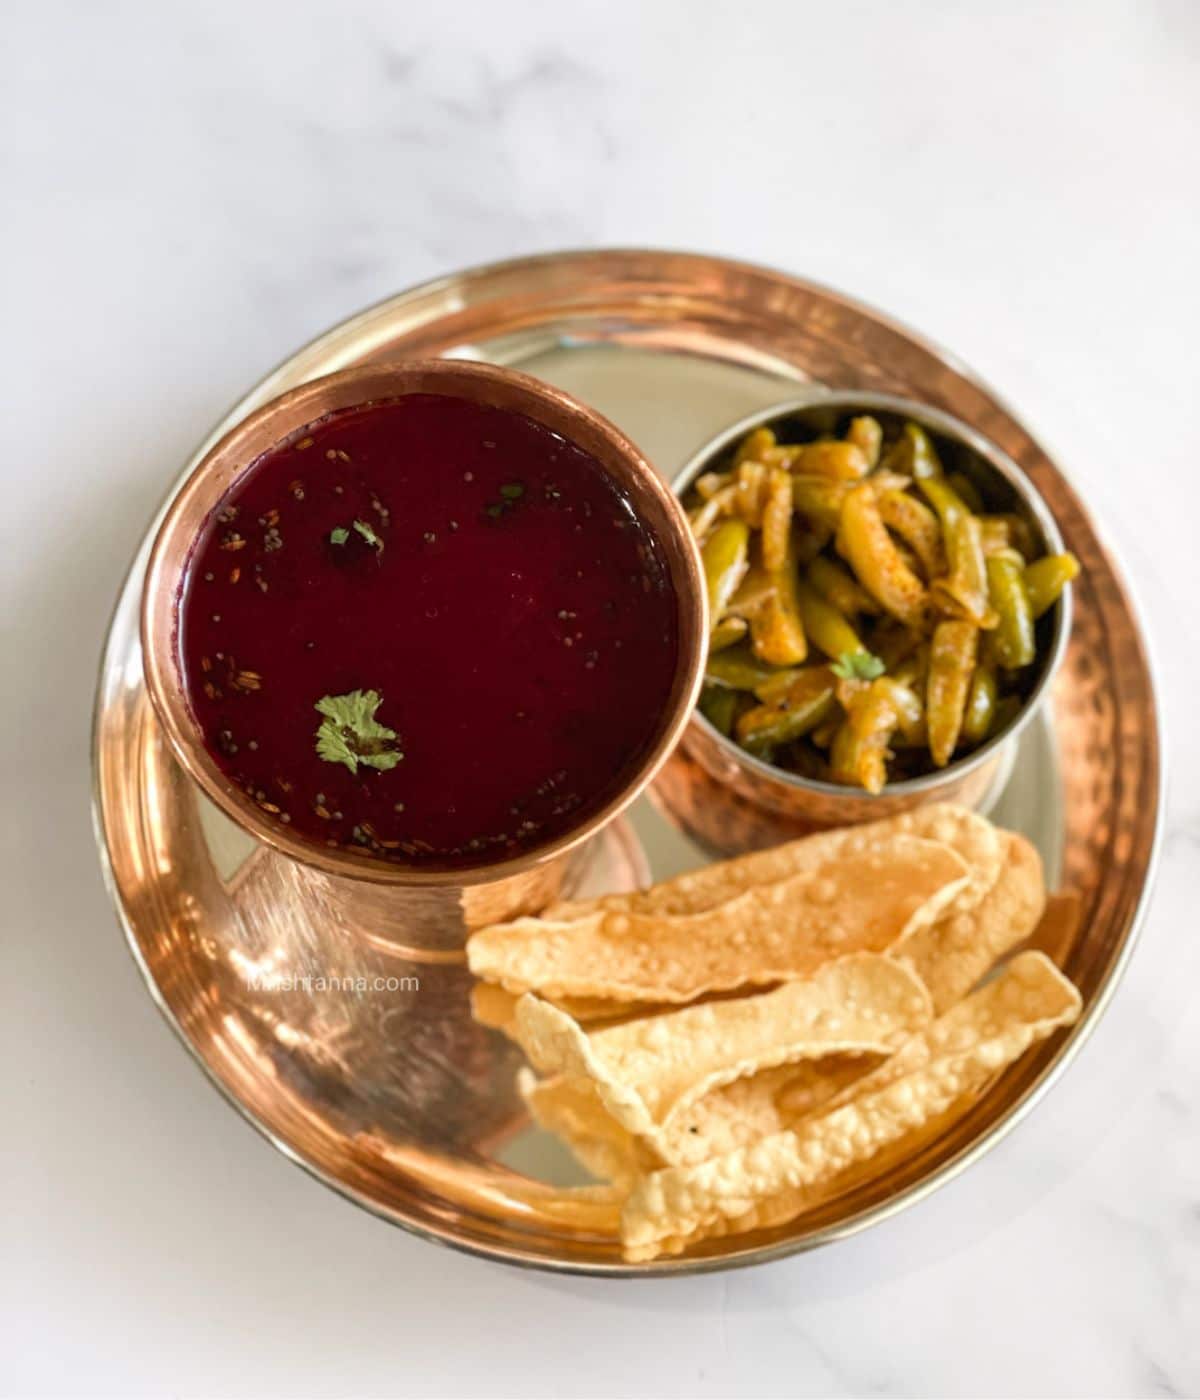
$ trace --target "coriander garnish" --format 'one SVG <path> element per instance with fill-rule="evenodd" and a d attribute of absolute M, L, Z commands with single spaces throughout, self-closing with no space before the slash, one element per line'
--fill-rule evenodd
<path fill-rule="evenodd" d="M 500 500 L 489 504 L 485 508 L 485 513 L 489 518 L 498 519 L 506 512 L 512 509 L 515 505 L 525 494 L 525 487 L 523 483 L 514 481 L 502 484 L 499 488 Z"/>
<path fill-rule="evenodd" d="M 381 771 L 391 770 L 404 756 L 394 745 L 398 737 L 395 731 L 377 722 L 374 717 L 383 697 L 374 690 L 356 690 L 343 695 L 324 697 L 313 706 L 324 718 L 316 733 L 317 754 L 326 761 L 345 764 L 352 773 L 356 773 L 360 763 Z"/>
<path fill-rule="evenodd" d="M 369 545 L 382 553 L 384 548 L 384 543 L 369 523 L 361 519 L 355 519 L 352 523 L 352 529 Z M 339 525 L 331 531 L 329 538 L 331 543 L 336 546 L 344 545 L 350 537 L 350 529 Z"/>
<path fill-rule="evenodd" d="M 354 519 L 353 528 L 368 544 L 382 552 L 384 546 L 383 542 L 369 523 L 360 519 Z"/>
<path fill-rule="evenodd" d="M 833 674 L 844 680 L 856 680 L 871 681 L 882 675 L 886 669 L 884 663 L 880 658 L 865 650 L 854 652 L 843 652 L 830 668 Z"/>

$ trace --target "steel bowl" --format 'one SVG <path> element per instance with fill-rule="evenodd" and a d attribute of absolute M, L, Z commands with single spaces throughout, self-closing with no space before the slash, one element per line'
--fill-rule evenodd
<path fill-rule="evenodd" d="M 569 857 L 630 804 L 651 781 L 676 744 L 692 710 L 699 689 L 706 634 L 706 607 L 699 555 L 678 499 L 643 455 L 613 424 L 569 395 L 523 373 L 488 364 L 455 360 L 421 360 L 352 368 L 300 385 L 249 414 L 206 453 L 171 502 L 153 545 L 143 589 L 141 629 L 148 692 L 174 756 L 205 793 L 244 832 L 303 865 L 318 893 L 350 928 L 374 940 L 450 950 L 459 949 L 471 927 L 541 906 L 555 895 Z M 326 849 L 309 844 L 270 820 L 210 757 L 187 700 L 177 649 L 177 601 L 190 554 L 201 527 L 216 504 L 261 455 L 289 435 L 336 410 L 417 393 L 437 393 L 524 414 L 590 452 L 629 500 L 634 511 L 661 544 L 678 606 L 679 656 L 672 686 L 645 754 L 604 806 L 555 839 L 506 859 L 463 869 L 395 864 L 342 848 Z"/>
<path fill-rule="evenodd" d="M 1000 733 L 940 771 L 890 783 L 878 795 L 788 772 L 746 752 L 695 711 L 676 752 L 655 784 L 654 796 L 678 824 L 709 850 L 723 855 L 762 848 L 815 830 L 885 818 L 930 802 L 951 801 L 977 808 L 996 796 L 1010 769 L 1017 739 L 1042 702 L 1065 653 L 1071 622 L 1070 589 L 1038 623 L 1038 674 L 1020 711 Z M 786 439 L 789 428 L 833 433 L 851 416 L 867 412 L 888 428 L 911 419 L 927 429 L 948 469 L 966 474 L 995 509 L 1014 512 L 1026 521 L 1043 553 L 1059 553 L 1064 546 L 1054 517 L 1024 471 L 1004 451 L 973 428 L 939 409 L 882 392 L 818 391 L 754 412 L 723 431 L 694 454 L 671 483 L 681 498 L 702 473 L 723 468 L 748 431 L 769 425 Z"/>

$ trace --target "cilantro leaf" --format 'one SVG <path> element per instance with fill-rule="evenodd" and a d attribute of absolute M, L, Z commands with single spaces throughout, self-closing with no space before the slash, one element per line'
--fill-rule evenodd
<path fill-rule="evenodd" d="M 384 547 L 383 541 L 379 537 L 369 523 L 360 519 L 356 519 L 352 522 L 354 529 L 368 544 L 382 552 Z"/>
<path fill-rule="evenodd" d="M 500 486 L 499 490 L 501 496 L 508 500 L 515 500 L 519 499 L 523 496 L 525 489 L 523 484 L 519 482 L 511 482 Z"/>
<path fill-rule="evenodd" d="M 332 544 L 339 546 L 345 544 L 349 537 L 349 530 L 343 527 L 336 527 L 331 531 L 329 539 Z"/>
<path fill-rule="evenodd" d="M 397 735 L 395 731 L 379 723 L 374 717 L 383 697 L 374 690 L 355 690 L 344 695 L 324 697 L 313 706 L 324 718 L 316 733 L 316 747 L 319 757 L 329 762 L 342 763 L 353 773 L 363 764 L 381 771 L 391 770 L 404 756 L 394 745 Z"/>
<path fill-rule="evenodd" d="M 843 652 L 831 667 L 832 673 L 842 679 L 870 681 L 882 675 L 886 669 L 884 663 L 880 658 L 865 650 L 854 652 Z"/>

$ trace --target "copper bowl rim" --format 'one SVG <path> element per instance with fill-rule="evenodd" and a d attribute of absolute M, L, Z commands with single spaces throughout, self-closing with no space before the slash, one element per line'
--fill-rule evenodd
<path fill-rule="evenodd" d="M 502 881 L 573 851 L 626 809 L 653 779 L 673 751 L 692 714 L 702 682 L 707 628 L 707 606 L 700 555 L 678 497 L 640 449 L 605 417 L 567 393 L 522 372 L 484 362 L 430 358 L 359 365 L 307 381 L 255 409 L 209 447 L 169 503 L 156 534 L 146 570 L 140 616 L 143 667 L 151 701 L 176 760 L 219 809 L 249 835 L 295 860 L 331 875 L 402 887 L 465 886 Z M 475 866 L 406 866 L 388 863 L 341 848 L 325 851 L 273 824 L 223 773 L 205 749 L 187 701 L 177 660 L 176 597 L 194 543 L 196 528 L 182 532 L 182 519 L 209 495 L 203 520 L 233 483 L 270 446 L 251 451 L 217 490 L 211 479 L 217 465 L 230 459 L 270 420 L 282 421 L 273 443 L 334 410 L 422 391 L 489 403 L 497 391 L 508 391 L 502 406 L 526 415 L 575 441 L 574 427 L 603 466 L 623 487 L 635 483 L 655 500 L 671 538 L 637 512 L 666 548 L 678 605 L 679 667 L 654 742 L 617 791 L 584 821 L 548 842 L 501 861 Z M 361 397 L 342 397 L 349 386 L 363 385 Z"/>
<path fill-rule="evenodd" d="M 813 387 L 812 391 L 750 413 L 705 442 L 670 481 L 679 498 L 719 455 L 752 429 L 819 408 L 877 410 L 911 418 L 939 434 L 958 441 L 1000 476 L 1016 493 L 1039 527 L 1047 554 L 1061 552 L 1065 545 L 1053 514 L 1027 474 L 1006 452 L 977 430 L 947 412 L 917 400 L 880 392 Z M 909 797 L 933 800 L 942 789 L 981 766 L 1024 730 L 1044 700 L 1065 655 L 1071 628 L 1072 600 L 1069 586 L 1055 605 L 1054 629 L 1038 680 L 1017 715 L 1004 728 L 977 749 L 933 773 L 886 784 L 878 794 L 788 772 L 754 756 L 725 736 L 696 708 L 692 721 L 728 756 L 761 779 L 792 791 L 808 792 L 858 805 Z"/>

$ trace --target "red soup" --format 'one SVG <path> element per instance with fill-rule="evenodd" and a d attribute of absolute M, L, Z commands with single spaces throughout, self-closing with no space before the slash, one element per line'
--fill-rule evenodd
<path fill-rule="evenodd" d="M 583 821 L 614 795 L 654 741 L 678 659 L 677 604 L 661 549 L 596 459 L 526 416 L 441 395 L 414 395 L 334 412 L 260 457 L 211 513 L 192 552 L 178 603 L 180 657 L 190 704 L 213 759 L 271 818 L 317 846 L 351 848 L 405 864 L 482 865 L 543 844 Z"/>

